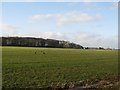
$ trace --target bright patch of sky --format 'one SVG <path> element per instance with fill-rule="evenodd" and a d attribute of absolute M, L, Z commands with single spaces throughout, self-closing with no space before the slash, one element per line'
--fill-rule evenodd
<path fill-rule="evenodd" d="M 77 43 L 84 46 L 88 46 L 97 47 L 101 46 L 102 47 L 106 47 L 117 48 L 118 46 L 117 42 L 118 40 L 118 12 L 117 3 L 109 2 L 2 2 L 2 21 L 0 24 L 0 28 L 2 31 L 2 36 L 27 36 L 36 37 L 49 38 L 62 40 L 66 40 Z"/>

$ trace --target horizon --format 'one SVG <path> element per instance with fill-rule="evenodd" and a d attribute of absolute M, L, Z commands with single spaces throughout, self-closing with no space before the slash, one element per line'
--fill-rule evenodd
<path fill-rule="evenodd" d="M 38 39 L 51 40 L 63 41 L 71 43 L 82 46 L 84 48 L 97 48 L 110 49 L 118 49 L 120 48 L 115 48 L 105 47 L 107 48 L 103 47 L 97 46 L 99 47 L 91 46 L 86 46 L 86 47 L 77 43 L 71 42 L 66 40 L 54 39 L 45 38 L 47 39 L 43 38 L 35 37 L 33 37 L 19 36 L 21 37 L 17 36 L 13 36 L 13 37 L 12 36 L 8 37 L 10 36 L 6 37 L 2 36 L 3 37 L 0 37 L 1 38 L 25 38 Z"/>
<path fill-rule="evenodd" d="M 114 48 L 118 48 L 118 10 L 117 6 L 118 7 L 117 3 L 109 2 L 3 2 L 2 5 L 2 21 L 0 24 L 0 31 L 2 31 L 1 37 L 2 36 L 7 36 L 12 37 L 16 36 L 21 37 L 30 37 L 54 39 L 68 41 L 73 42 L 86 47 L 95 47 Z"/>

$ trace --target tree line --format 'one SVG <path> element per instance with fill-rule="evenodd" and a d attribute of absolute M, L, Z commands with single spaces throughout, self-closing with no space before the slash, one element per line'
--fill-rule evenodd
<path fill-rule="evenodd" d="M 28 37 L 0 37 L 2 44 L 0 45 L 5 46 L 20 46 L 35 47 L 43 47 L 58 48 L 76 48 L 83 49 L 83 46 L 82 46 L 78 44 L 72 43 L 68 41 L 64 41 L 51 39 L 36 38 Z"/>

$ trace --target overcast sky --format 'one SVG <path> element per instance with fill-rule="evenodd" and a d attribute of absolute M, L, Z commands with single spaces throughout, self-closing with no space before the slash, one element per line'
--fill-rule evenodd
<path fill-rule="evenodd" d="M 118 7 L 117 3 L 109 2 L 2 2 L 4 3 L 0 3 L 2 6 L 2 22 L 0 22 L 0 29 L 2 32 L 2 36 L 28 36 L 33 37 L 48 38 L 52 39 L 65 40 L 79 44 L 83 46 L 99 47 L 112 48 L 117 48 L 118 46 Z"/>

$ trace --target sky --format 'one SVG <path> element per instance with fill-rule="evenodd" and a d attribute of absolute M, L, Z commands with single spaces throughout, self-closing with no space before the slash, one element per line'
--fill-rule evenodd
<path fill-rule="evenodd" d="M 4 2 L 0 3 L 0 6 L 2 6 L 2 21 L 0 22 L 0 26 L 1 36 L 10 36 L 31 37 L 43 38 L 48 39 L 46 38 L 52 39 L 63 40 L 68 41 L 79 44 L 85 47 L 95 47 L 114 48 L 118 48 L 118 3 L 114 2 L 33 2 L 33 0 L 30 1 L 32 2 Z"/>

